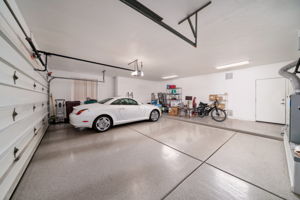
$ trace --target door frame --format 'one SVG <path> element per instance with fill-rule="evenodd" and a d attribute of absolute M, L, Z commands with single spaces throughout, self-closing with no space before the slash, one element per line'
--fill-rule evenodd
<path fill-rule="evenodd" d="M 278 124 L 283 125 L 287 123 L 286 113 L 287 97 L 287 80 L 283 77 L 274 77 L 272 78 L 266 78 L 256 79 L 255 82 L 255 120 L 256 122 L 260 122 L 274 124 Z M 285 114 L 284 116 L 285 120 L 284 124 L 272 122 L 268 122 L 262 121 L 257 120 L 257 81 L 264 80 L 269 80 L 272 79 L 284 79 L 285 83 L 285 92 L 284 90 L 285 96 L 284 94 L 285 98 L 285 109 L 284 107 Z"/>

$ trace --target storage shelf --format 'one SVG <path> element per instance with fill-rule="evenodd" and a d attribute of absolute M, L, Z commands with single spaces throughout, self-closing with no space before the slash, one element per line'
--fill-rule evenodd
<path fill-rule="evenodd" d="M 182 89 L 181 87 L 177 87 L 175 88 L 167 88 L 166 91 L 166 96 L 167 104 L 170 108 L 172 104 L 171 102 L 177 103 L 176 102 L 180 104 L 181 102 L 182 104 Z M 172 93 L 171 91 L 173 91 L 176 90 L 176 93 Z"/>

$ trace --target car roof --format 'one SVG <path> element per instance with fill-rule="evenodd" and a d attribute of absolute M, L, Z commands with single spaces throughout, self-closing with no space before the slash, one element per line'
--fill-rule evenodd
<path fill-rule="evenodd" d="M 118 96 L 120 97 L 110 97 L 113 98 L 105 103 L 105 104 L 109 104 L 116 100 L 125 98 L 129 99 L 133 99 L 134 101 L 139 102 L 135 99 L 130 97 L 122 96 Z"/>

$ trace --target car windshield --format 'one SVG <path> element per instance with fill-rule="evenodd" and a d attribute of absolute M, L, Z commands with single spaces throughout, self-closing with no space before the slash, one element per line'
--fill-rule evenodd
<path fill-rule="evenodd" d="M 107 98 L 102 100 L 101 100 L 97 103 L 102 104 L 103 104 L 113 99 L 114 98 Z"/>

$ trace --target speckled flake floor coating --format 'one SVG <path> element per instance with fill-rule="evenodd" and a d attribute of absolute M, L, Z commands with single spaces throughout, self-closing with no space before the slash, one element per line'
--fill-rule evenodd
<path fill-rule="evenodd" d="M 42 141 L 14 194 L 12 198 L 20 200 L 51 199 L 65 200 L 113 199 L 209 199 L 300 199 L 299 197 L 291 193 L 289 188 L 287 171 L 282 142 L 278 141 L 190 123 L 163 118 L 156 122 L 142 122 L 116 127 L 104 133 L 100 134 L 90 129 L 78 130 L 63 124 L 51 126 Z M 267 174 L 262 172 L 268 170 Z"/>
<path fill-rule="evenodd" d="M 210 116 L 202 118 L 198 117 L 182 117 L 165 115 L 164 117 L 171 119 L 188 122 L 207 126 L 214 127 L 237 132 L 246 133 L 253 135 L 269 138 L 278 140 L 282 141 L 283 140 L 282 131 L 282 127 L 283 125 L 268 123 L 259 122 L 242 120 L 232 119 L 227 119 L 223 122 L 222 123 L 214 121 Z"/>

